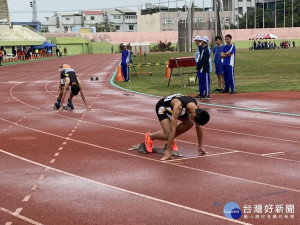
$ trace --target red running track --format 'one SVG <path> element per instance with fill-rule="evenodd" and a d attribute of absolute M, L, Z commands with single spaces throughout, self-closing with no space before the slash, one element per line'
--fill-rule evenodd
<path fill-rule="evenodd" d="M 208 154 L 203 157 L 197 156 L 196 133 L 192 130 L 178 138 L 178 145 L 185 157 L 166 162 L 160 162 L 161 155 L 156 154 L 144 155 L 127 149 L 134 144 L 143 142 L 145 132 L 160 129 L 154 110 L 158 98 L 128 92 L 112 87 L 108 82 L 119 61 L 120 55 L 81 55 L 25 64 L 2 67 L 0 73 L 0 174 L 0 224 L 110 224 L 114 225 L 183 224 L 260 224 L 299 224 L 300 192 L 300 127 L 299 92 L 248 94 L 224 95 L 214 95 L 207 105 L 202 106 L 211 113 L 211 120 L 204 130 L 204 143 Z M 87 112 L 79 96 L 74 99 L 75 110 L 58 113 L 52 109 L 58 93 L 58 68 L 63 63 L 68 63 L 76 69 L 83 83 L 88 102 L 94 110 Z M 239 220 L 226 219 L 223 212 L 224 205 L 229 202 L 236 202 L 240 207 L 243 214 Z M 256 112 L 251 108 L 271 111 L 291 113 L 290 115 Z M 99 81 L 90 81 L 90 77 L 99 76 Z M 288 211 L 289 205 L 294 205 L 294 212 Z M 223 104 L 232 108 L 219 107 L 214 104 Z M 163 146 L 164 142 L 155 142 L 156 146 Z M 247 209 L 250 205 L 251 213 Z"/>

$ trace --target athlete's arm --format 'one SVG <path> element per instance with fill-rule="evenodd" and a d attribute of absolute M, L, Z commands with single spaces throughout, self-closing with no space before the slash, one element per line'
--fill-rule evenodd
<path fill-rule="evenodd" d="M 198 149 L 199 155 L 203 155 L 207 153 L 204 151 L 203 144 L 203 133 L 202 126 L 200 126 L 200 125 L 196 123 L 196 131 L 198 139 Z"/>
<path fill-rule="evenodd" d="M 61 105 L 58 111 L 62 111 L 63 109 L 63 105 L 66 94 L 67 91 L 70 83 L 70 81 L 69 77 L 66 77 L 65 79 L 65 83 L 62 96 L 61 101 Z"/>
<path fill-rule="evenodd" d="M 80 89 L 80 92 L 82 99 L 86 106 L 87 110 L 91 110 L 91 108 L 87 105 L 86 100 L 84 95 L 84 91 L 83 90 L 82 85 L 78 77 L 77 78 Z"/>

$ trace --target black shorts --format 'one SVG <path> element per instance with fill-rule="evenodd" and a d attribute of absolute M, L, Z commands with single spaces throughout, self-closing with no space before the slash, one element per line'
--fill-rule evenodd
<path fill-rule="evenodd" d="M 156 107 L 156 111 L 155 109 L 158 118 L 159 120 L 160 121 L 161 121 L 165 119 L 170 119 L 172 115 L 172 112 L 170 112 L 171 108 L 169 107 L 164 106 L 164 99 L 161 99 L 161 100 L 157 102 Z M 189 113 L 188 115 L 187 113 L 183 115 L 178 117 L 178 119 L 182 119 L 188 117 Z"/>

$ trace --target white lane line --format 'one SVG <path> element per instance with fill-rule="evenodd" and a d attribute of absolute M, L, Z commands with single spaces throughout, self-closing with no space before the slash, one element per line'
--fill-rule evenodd
<path fill-rule="evenodd" d="M 0 207 L 0 211 L 1 211 L 12 216 L 17 217 L 17 218 L 22 220 L 28 223 L 35 225 L 43 225 L 43 224 L 33 220 L 27 217 L 17 214 L 16 214 L 13 212 L 2 207 Z"/>
<path fill-rule="evenodd" d="M 82 122 L 83 122 L 87 124 L 91 124 L 102 127 L 118 130 L 136 134 L 140 134 L 144 135 L 144 133 L 138 132 L 120 128 L 109 126 L 99 124 L 91 122 L 85 121 L 80 120 L 76 119 L 66 116 L 58 114 L 54 114 L 57 116 L 70 119 L 77 121 L 77 125 L 78 125 Z M 12 93 L 12 89 L 18 85 L 14 85 L 10 90 L 10 93 L 13 98 L 17 101 L 32 108 L 37 108 L 35 107 L 24 102 L 23 102 L 15 97 Z M 261 156 L 261 154 L 259 154 L 243 151 L 238 151 L 245 154 L 248 154 L 253 155 L 275 159 L 274 157 L 268 156 Z M 282 158 L 275 158 L 283 161 L 287 161 L 300 163 L 300 161 L 298 161 Z M 12 122 L 2 118 L 0 118 L 1 120 L 14 124 L 16 124 Z M 205 146 L 222 149 L 224 148 L 214 146 L 204 145 Z M 186 141 L 179 140 L 178 141 L 184 142 Z M 28 129 L 31 129 L 27 127 L 25 127 Z M 187 143 L 191 143 L 191 142 L 185 142 Z M 44 110 L 43 110 L 43 111 L 47 112 Z M 130 115 L 128 114 L 126 114 L 126 115 Z M 196 144 L 194 143 L 192 143 L 192 144 Z M 125 116 L 125 112 L 124 114 Z"/>
<path fill-rule="evenodd" d="M 72 136 L 74 134 L 71 133 L 69 134 L 68 135 L 68 136 Z"/>
<path fill-rule="evenodd" d="M 10 128 L 14 125 L 10 125 L 9 128 Z"/>
<path fill-rule="evenodd" d="M 63 150 L 63 147 L 59 147 L 58 149 L 59 151 Z"/>
<path fill-rule="evenodd" d="M 15 210 L 16 211 L 12 213 L 15 215 L 19 215 L 23 209 L 24 208 L 18 208 Z"/>
<path fill-rule="evenodd" d="M 37 189 L 38 185 L 36 184 L 35 184 L 31 187 L 31 191 L 35 191 Z"/>
<path fill-rule="evenodd" d="M 54 155 L 55 157 L 59 156 L 60 153 L 55 153 Z"/>
<path fill-rule="evenodd" d="M 191 157 L 182 158 L 171 160 L 168 162 L 180 161 L 192 159 L 199 158 L 203 158 L 215 156 L 229 154 L 235 153 L 239 153 L 239 151 L 230 151 L 232 152 L 227 152 L 212 154 L 207 154 L 199 156 Z M 162 161 L 165 162 L 167 161 Z"/>
<path fill-rule="evenodd" d="M 6 222 L 5 225 L 12 225 L 12 222 Z"/>
<path fill-rule="evenodd" d="M 84 181 L 103 186 L 104 187 L 110 188 L 118 191 L 123 192 L 137 196 L 150 200 L 154 201 L 173 206 L 179 208 L 205 215 L 228 221 L 235 223 L 246 225 L 249 225 L 249 223 L 241 222 L 243 221 L 232 220 L 222 216 L 208 212 L 197 209 L 179 204 L 165 200 L 146 195 L 132 191 L 114 186 L 110 185 L 87 178 L 77 175 L 61 170 L 44 165 L 24 158 L 1 150 L 0 151 L 1 152 L 22 160 L 41 167 L 47 167 L 51 170 L 59 173 L 73 177 Z"/>
<path fill-rule="evenodd" d="M 75 131 L 75 129 L 74 129 L 70 132 L 74 133 Z"/>
<path fill-rule="evenodd" d="M 63 142 L 62 145 L 66 145 L 67 143 L 68 142 Z"/>
<path fill-rule="evenodd" d="M 266 156 L 280 154 L 285 154 L 285 152 L 275 152 L 271 153 L 261 154 L 262 156 Z"/>
<path fill-rule="evenodd" d="M 7 129 L 4 129 L 3 132 L 7 131 Z"/>
<path fill-rule="evenodd" d="M 56 160 L 57 159 L 51 159 L 50 164 L 53 164 Z"/>
<path fill-rule="evenodd" d="M 39 180 L 42 180 L 44 177 L 43 173 L 41 176 L 40 174 Z"/>
<path fill-rule="evenodd" d="M 23 202 L 28 202 L 30 200 L 31 196 L 32 195 L 27 195 L 27 197 L 26 195 L 22 201 Z"/>
<path fill-rule="evenodd" d="M 79 127 L 77 126 L 76 125 L 74 129 L 77 129 Z"/>
<path fill-rule="evenodd" d="M 45 172 L 49 170 L 49 168 L 45 168 L 44 170 Z"/>
<path fill-rule="evenodd" d="M 185 167 L 186 169 L 195 170 L 211 174 L 222 176 L 229 178 L 245 181 L 253 183 L 267 186 L 274 187 L 286 190 L 292 190 L 290 191 L 300 192 L 300 190 L 292 189 L 293 188 L 283 187 L 266 183 L 264 183 L 252 180 L 231 176 L 204 170 L 187 167 Z M 109 148 L 86 142 L 75 139 L 70 139 L 71 141 L 93 147 L 103 149 L 120 154 L 127 155 L 133 157 L 140 158 L 145 160 L 149 160 L 161 163 L 160 161 L 151 158 L 147 158 L 142 156 L 136 155 L 129 153 Z M 64 139 L 66 138 L 59 135 L 54 134 L 43 131 L 28 127 L 22 125 L 16 124 L 17 126 L 22 127 L 29 130 L 35 131 L 39 133 L 47 134 L 47 135 Z M 14 123 L 2 118 L 0 118 L 0 120 L 15 124 L 16 123 Z M 254 155 L 260 156 L 262 156 L 258 154 Z M 271 158 L 273 157 L 267 156 L 265 156 Z"/>

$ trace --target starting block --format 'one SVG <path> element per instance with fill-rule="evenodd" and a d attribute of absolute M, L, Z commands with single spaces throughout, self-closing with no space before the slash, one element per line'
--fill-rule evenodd
<path fill-rule="evenodd" d="M 63 110 L 67 110 L 71 111 L 73 109 L 71 107 L 67 106 L 63 106 Z"/>
<path fill-rule="evenodd" d="M 143 143 L 137 145 L 133 145 L 133 147 L 128 149 L 130 151 L 134 150 L 138 150 L 139 153 L 148 154 L 147 149 L 146 151 L 145 144 Z M 153 148 L 152 153 L 164 154 L 166 150 L 167 146 L 167 143 L 164 148 L 160 148 L 156 147 Z M 173 151 L 172 149 L 171 154 L 173 156 L 183 157 L 184 155 L 182 154 L 178 151 Z"/>

